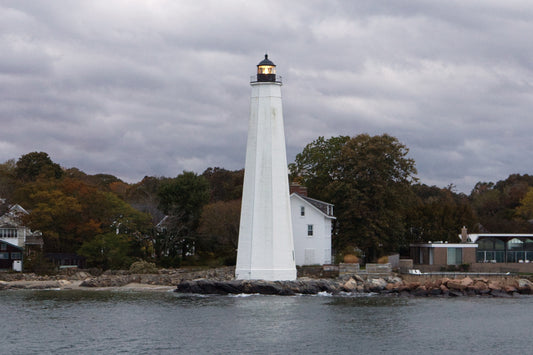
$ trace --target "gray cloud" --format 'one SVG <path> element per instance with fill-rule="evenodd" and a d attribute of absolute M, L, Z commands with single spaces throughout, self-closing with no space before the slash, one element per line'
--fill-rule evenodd
<path fill-rule="evenodd" d="M 416 1 L 332 1 L 258 2 L 230 1 L 177 2 L 173 1 L 7 1 L 0 5 L 0 121 L 0 162 L 34 151 L 44 151 L 64 167 L 74 166 L 89 173 L 109 173 L 134 183 L 146 175 L 175 176 L 185 169 L 200 172 L 211 165 L 234 169 L 243 168 L 250 94 L 248 80 L 266 49 L 284 77 L 283 91 L 288 157 L 289 162 L 304 146 L 319 136 L 391 133 L 407 146 L 416 162 L 421 182 L 441 186 L 455 184 L 459 191 L 469 192 L 477 181 L 498 181 L 513 173 L 533 173 L 532 111 L 533 107 L 532 49 L 527 35 L 533 30 L 533 6 L 525 1 L 460 1 L 438 2 Z"/>

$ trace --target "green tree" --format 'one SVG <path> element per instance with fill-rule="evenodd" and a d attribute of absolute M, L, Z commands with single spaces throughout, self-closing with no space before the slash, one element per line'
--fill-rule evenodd
<path fill-rule="evenodd" d="M 124 269 L 129 267 L 133 260 L 130 256 L 132 242 L 130 236 L 127 235 L 110 232 L 109 233 L 101 234 L 96 236 L 92 239 L 83 243 L 83 245 L 79 248 L 78 253 L 86 258 L 88 266 L 101 268 L 105 270 L 108 269 Z"/>
<path fill-rule="evenodd" d="M 0 165 L 0 198 L 10 200 L 13 196 L 16 189 L 16 176 L 15 171 L 16 165 L 15 160 L 11 159 Z"/>
<path fill-rule="evenodd" d="M 301 153 L 297 154 L 294 163 L 289 164 L 289 169 L 292 181 L 295 181 L 302 185 L 307 187 L 309 195 L 319 199 L 326 200 L 330 197 L 324 189 L 337 177 L 336 173 L 340 168 L 338 165 L 338 160 L 341 154 L 342 149 L 351 138 L 347 136 L 332 137 L 326 140 L 322 135 L 314 141 L 306 146 Z"/>
<path fill-rule="evenodd" d="M 192 252 L 197 238 L 197 230 L 203 206 L 209 201 L 210 194 L 208 181 L 205 178 L 194 173 L 185 171 L 174 179 L 171 179 L 162 184 L 159 191 L 160 207 L 164 213 L 168 215 L 164 228 L 161 229 L 161 236 L 162 240 L 167 246 L 160 252 L 168 256 L 172 256 L 179 251 L 183 257 Z"/>
<path fill-rule="evenodd" d="M 22 156 L 16 163 L 15 172 L 17 178 L 25 182 L 36 180 L 38 176 L 46 176 L 46 177 L 59 179 L 64 174 L 60 166 L 52 161 L 46 152 L 33 152 Z"/>
<path fill-rule="evenodd" d="M 242 190 L 244 174 L 244 170 L 243 169 L 235 171 L 229 171 L 225 169 L 217 167 L 213 168 L 210 167 L 203 172 L 202 175 L 209 182 L 211 194 L 210 202 L 223 201 L 228 201 L 240 199 L 242 195 Z"/>
<path fill-rule="evenodd" d="M 240 214 L 241 200 L 233 200 L 231 201 L 219 201 L 206 205 L 203 210 L 199 230 L 199 235 L 197 249 L 200 253 L 211 255 L 216 258 L 222 259 L 224 264 L 229 265 L 234 265 L 236 258 L 236 254 L 238 241 Z"/>
<path fill-rule="evenodd" d="M 414 160 L 407 158 L 408 149 L 395 138 L 386 134 L 379 136 L 371 136 L 363 134 L 352 138 L 343 146 L 340 156 L 334 161 L 338 169 L 334 172 L 333 181 L 327 189 L 332 192 L 338 213 L 337 219 L 340 226 L 336 243 L 339 248 L 348 245 L 353 245 L 366 252 L 367 259 L 376 259 L 383 252 L 397 251 L 400 246 L 404 244 L 405 228 L 407 207 L 412 197 L 410 185 L 417 180 L 415 176 L 416 172 Z"/>
<path fill-rule="evenodd" d="M 291 175 L 308 188 L 309 195 L 335 204 L 337 220 L 337 229 L 333 244 L 339 252 L 348 247 L 356 247 L 364 251 L 368 260 L 377 258 L 380 253 L 397 250 L 399 246 L 405 244 L 407 209 L 413 197 L 410 185 L 417 180 L 414 160 L 407 158 L 408 149 L 395 138 L 386 134 L 379 136 L 371 136 L 363 134 L 351 138 L 345 136 L 333 137 L 327 140 L 321 137 L 305 147 L 303 152 L 297 155 L 295 163 L 290 165 Z"/>
<path fill-rule="evenodd" d="M 453 187 L 442 188 L 420 184 L 416 184 L 411 187 L 416 195 L 414 203 L 410 207 L 408 212 L 407 231 L 407 238 L 409 242 L 445 241 L 454 242 L 459 242 L 458 234 L 462 226 L 466 226 L 470 232 L 476 232 L 478 227 L 477 218 L 470 203 L 468 197 L 463 194 L 457 194 L 453 191 Z"/>

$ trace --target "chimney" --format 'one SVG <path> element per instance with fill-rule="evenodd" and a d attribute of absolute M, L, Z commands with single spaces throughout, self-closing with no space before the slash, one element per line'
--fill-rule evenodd
<path fill-rule="evenodd" d="M 290 194 L 295 193 L 299 194 L 299 195 L 307 197 L 307 187 L 302 186 L 295 182 L 291 182 L 293 183 L 290 183 L 290 190 L 289 192 Z"/>
<path fill-rule="evenodd" d="M 463 243 L 467 243 L 468 241 L 468 235 L 466 226 L 463 226 L 461 230 L 461 242 Z"/>

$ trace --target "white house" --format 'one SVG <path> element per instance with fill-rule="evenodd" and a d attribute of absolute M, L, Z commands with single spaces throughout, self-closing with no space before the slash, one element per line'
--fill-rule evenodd
<path fill-rule="evenodd" d="M 335 218 L 333 215 L 333 205 L 328 203 L 307 197 L 306 189 L 298 186 L 291 185 L 291 193 L 290 197 L 295 257 L 296 266 L 311 265 L 323 265 L 332 263 L 332 253 L 331 249 L 332 243 L 331 235 L 332 231 L 332 222 Z"/>
<path fill-rule="evenodd" d="M 17 204 L 10 206 L 9 210 L 4 214 L 0 216 L 0 240 L 22 248 L 35 248 L 42 249 L 43 243 L 42 234 L 37 231 L 32 231 L 27 227 L 23 225 L 21 220 L 22 216 L 30 214 L 24 208 Z"/>

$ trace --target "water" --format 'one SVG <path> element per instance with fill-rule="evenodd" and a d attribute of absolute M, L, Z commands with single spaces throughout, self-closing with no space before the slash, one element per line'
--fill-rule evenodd
<path fill-rule="evenodd" d="M 376 354 L 384 353 L 405 354 L 444 354 L 513 352 L 528 353 L 530 349 L 531 317 L 529 310 L 533 303 L 533 297 L 503 299 L 491 298 L 387 298 L 383 297 L 309 296 L 187 296 L 169 292 L 163 293 L 112 291 L 19 291 L 0 291 L 0 345 L 2 354 L 91 354 L 95 353 L 116 354 Z"/>

